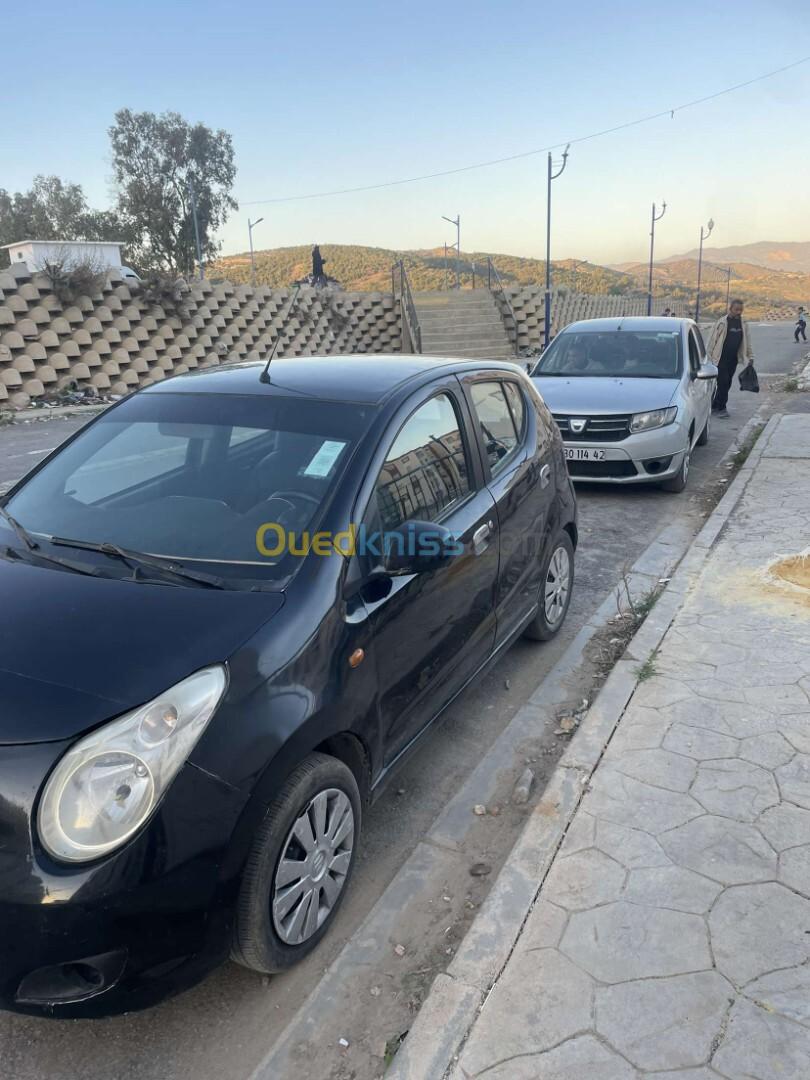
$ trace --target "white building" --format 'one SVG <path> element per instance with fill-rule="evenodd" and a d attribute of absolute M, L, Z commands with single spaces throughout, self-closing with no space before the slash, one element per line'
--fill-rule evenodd
<path fill-rule="evenodd" d="M 19 263 L 25 264 L 31 272 L 43 270 L 46 263 L 60 263 L 67 269 L 80 265 L 87 264 L 100 271 L 108 269 L 120 269 L 122 265 L 121 258 L 122 242 L 49 241 L 27 240 L 2 246 L 8 251 L 11 265 Z"/>

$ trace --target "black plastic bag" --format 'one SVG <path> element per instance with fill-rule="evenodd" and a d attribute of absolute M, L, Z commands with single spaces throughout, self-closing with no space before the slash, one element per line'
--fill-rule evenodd
<path fill-rule="evenodd" d="M 747 364 L 739 374 L 739 385 L 741 390 L 759 393 L 760 389 L 757 374 L 753 364 Z"/>

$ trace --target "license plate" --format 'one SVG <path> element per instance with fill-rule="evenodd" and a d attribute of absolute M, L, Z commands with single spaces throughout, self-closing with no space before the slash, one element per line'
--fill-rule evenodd
<path fill-rule="evenodd" d="M 606 459 L 606 454 L 605 450 L 590 448 L 573 448 L 565 447 L 564 451 L 566 459 L 571 460 L 594 461 L 602 461 Z"/>

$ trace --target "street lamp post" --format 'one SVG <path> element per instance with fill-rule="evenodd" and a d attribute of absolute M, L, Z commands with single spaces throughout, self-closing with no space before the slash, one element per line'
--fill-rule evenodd
<path fill-rule="evenodd" d="M 713 220 L 709 219 L 706 229 L 701 225 L 700 238 L 699 255 L 697 281 L 697 290 L 695 312 L 695 321 L 699 322 L 700 306 L 700 299 L 701 285 L 703 248 L 704 240 L 708 238 L 712 231 L 714 226 Z"/>
<path fill-rule="evenodd" d="M 254 227 L 263 221 L 263 217 L 262 217 L 252 222 L 248 217 L 249 243 L 251 270 L 251 283 L 254 288 L 256 283 L 255 276 L 255 264 L 253 243 L 252 236 L 252 231 Z"/>
<path fill-rule="evenodd" d="M 656 203 L 652 204 L 651 222 L 650 239 L 651 237 L 650 250 L 649 273 L 648 287 L 647 312 L 648 317 L 652 314 L 653 292 L 653 275 L 654 255 L 655 225 L 664 215 L 666 211 L 667 205 L 663 200 L 660 213 L 656 213 Z"/>
<path fill-rule="evenodd" d="M 561 164 L 558 170 L 554 172 L 554 164 L 551 153 L 548 154 L 547 167 L 547 218 L 546 241 L 546 274 L 544 308 L 544 349 L 549 345 L 551 322 L 551 258 L 550 253 L 551 231 L 551 201 L 552 181 L 556 179 L 561 175 L 566 167 L 570 144 L 568 144 L 563 152 Z"/>
<path fill-rule="evenodd" d="M 460 289 L 460 260 L 461 256 L 460 237 L 460 214 L 458 214 L 455 220 L 443 215 L 442 216 L 443 220 L 447 221 L 455 227 L 457 231 L 456 250 L 456 289 Z"/>
<path fill-rule="evenodd" d="M 732 269 L 730 265 L 725 272 L 727 275 L 727 296 L 726 307 L 728 310 L 730 299 L 730 281 L 732 273 Z"/>
<path fill-rule="evenodd" d="M 204 268 L 199 228 L 196 195 L 192 178 L 189 176 L 188 183 L 192 214 L 199 273 L 200 280 L 204 280 Z"/>

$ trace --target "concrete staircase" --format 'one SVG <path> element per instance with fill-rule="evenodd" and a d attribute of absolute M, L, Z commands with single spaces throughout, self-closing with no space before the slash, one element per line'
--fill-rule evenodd
<path fill-rule="evenodd" d="M 415 292 L 413 296 L 422 335 L 422 350 L 423 354 L 453 357 L 511 360 L 515 352 L 492 293 L 487 289 L 470 290 L 452 290 L 429 292 Z"/>

